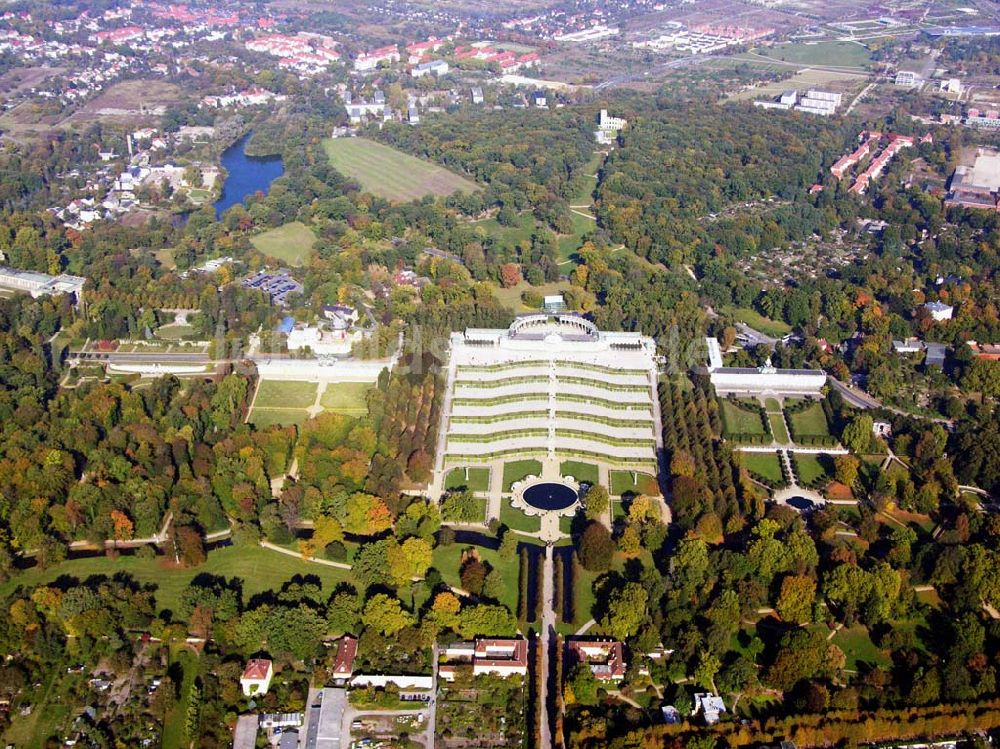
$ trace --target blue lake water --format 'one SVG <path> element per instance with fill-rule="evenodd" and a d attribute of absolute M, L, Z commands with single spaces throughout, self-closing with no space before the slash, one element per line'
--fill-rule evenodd
<path fill-rule="evenodd" d="M 283 174 L 283 162 L 280 156 L 256 157 L 245 155 L 244 147 L 252 135 L 251 131 L 223 152 L 220 161 L 227 174 L 219 200 L 214 205 L 217 217 L 233 205 L 243 203 L 245 198 L 259 191 L 266 194 L 272 182 Z"/>

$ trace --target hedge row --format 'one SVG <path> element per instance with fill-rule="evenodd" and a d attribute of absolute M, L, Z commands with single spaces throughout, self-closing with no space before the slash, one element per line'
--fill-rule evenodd
<path fill-rule="evenodd" d="M 610 374 L 618 374 L 638 376 L 645 376 L 648 374 L 646 370 L 640 369 L 622 369 L 591 363 L 575 362 L 563 360 L 555 360 L 557 366 Z"/>
<path fill-rule="evenodd" d="M 609 383 L 584 377 L 570 376 L 559 376 L 558 380 L 563 383 L 574 384 L 593 387 L 598 389 L 616 392 L 649 392 L 649 387 L 645 385 L 626 385 L 613 383 Z"/>
<path fill-rule="evenodd" d="M 570 429 L 560 429 L 556 428 L 556 436 L 584 439 L 610 445 L 619 446 L 624 446 L 655 447 L 655 440 L 651 439 L 639 438 L 610 437 L 580 430 Z"/>
<path fill-rule="evenodd" d="M 488 443 L 510 438 L 525 437 L 543 437 L 548 435 L 549 430 L 545 428 L 540 428 L 536 429 L 512 430 L 499 431 L 483 435 L 461 434 L 450 434 L 447 441 L 452 442 L 465 444 L 474 443 Z"/>
<path fill-rule="evenodd" d="M 644 428 L 653 429 L 653 422 L 647 419 L 639 420 L 618 419 L 614 418 L 578 412 L 562 411 L 556 410 L 556 417 L 567 418 L 594 422 L 613 427 L 632 428 Z"/>
<path fill-rule="evenodd" d="M 727 434 L 727 439 L 732 442 L 741 444 L 762 445 L 768 445 L 773 442 L 773 438 L 770 433 L 764 434 L 742 434 L 737 433 L 733 434 Z"/>
<path fill-rule="evenodd" d="M 521 418 L 526 418 L 547 417 L 549 412 L 546 410 L 532 410 L 530 411 L 515 411 L 493 416 L 472 416 L 464 415 L 452 416 L 449 420 L 453 423 L 460 424 L 464 423 L 487 424 L 513 420 Z"/>
<path fill-rule="evenodd" d="M 548 400 L 549 396 L 548 392 L 529 392 L 500 396 L 496 396 L 485 398 L 461 397 L 452 399 L 452 405 L 475 406 L 482 406 L 503 405 L 517 402 L 533 400 Z"/>
<path fill-rule="evenodd" d="M 556 395 L 556 402 L 566 402 L 581 403 L 591 405 L 599 405 L 603 407 L 616 410 L 631 411 L 635 412 L 640 411 L 649 414 L 651 410 L 648 404 L 639 402 L 629 403 L 624 403 L 620 401 L 614 401 L 594 396 L 583 396 L 574 394 L 562 393 Z"/>

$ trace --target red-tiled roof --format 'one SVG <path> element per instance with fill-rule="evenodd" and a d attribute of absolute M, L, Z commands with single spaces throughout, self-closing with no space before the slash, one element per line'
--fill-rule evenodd
<path fill-rule="evenodd" d="M 247 664 L 241 678 L 246 679 L 261 680 L 266 679 L 273 663 L 268 659 L 251 659 Z"/>

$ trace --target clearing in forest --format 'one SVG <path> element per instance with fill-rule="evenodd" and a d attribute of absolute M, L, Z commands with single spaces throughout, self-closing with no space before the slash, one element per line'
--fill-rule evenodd
<path fill-rule="evenodd" d="M 324 140 L 323 145 L 332 165 L 346 176 L 356 180 L 367 191 L 392 201 L 405 202 L 418 199 L 428 195 L 448 196 L 456 192 L 472 192 L 479 189 L 475 183 L 438 165 L 409 155 L 391 147 L 363 138 L 332 138 Z"/>

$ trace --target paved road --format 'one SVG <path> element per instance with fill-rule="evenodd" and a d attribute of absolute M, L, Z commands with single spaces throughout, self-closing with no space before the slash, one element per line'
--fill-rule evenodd
<path fill-rule="evenodd" d="M 542 618 L 542 628 L 540 646 L 542 650 L 540 688 L 538 697 L 541 707 L 540 736 L 540 747 L 552 747 L 552 742 L 548 706 L 548 691 L 550 671 L 551 667 L 549 661 L 550 649 L 556 626 L 554 607 L 554 584 L 553 545 L 546 545 L 543 572 L 543 582 L 541 594 L 544 602 Z"/>
<path fill-rule="evenodd" d="M 769 336 L 755 329 L 744 323 L 738 322 L 736 325 L 737 331 L 748 338 L 748 345 L 753 345 L 764 344 L 769 346 L 773 346 L 777 343 L 777 339 Z"/>
<path fill-rule="evenodd" d="M 877 400 L 865 393 L 843 383 L 832 376 L 827 379 L 849 404 L 862 409 L 869 409 L 882 407 Z"/>
<path fill-rule="evenodd" d="M 868 394 L 848 386 L 831 376 L 827 379 L 849 404 L 861 409 L 883 409 L 904 416 L 939 424 L 952 431 L 955 426 L 954 420 L 943 418 L 911 413 L 901 409 L 883 404 L 875 398 Z"/>
<path fill-rule="evenodd" d="M 83 361 L 104 361 L 118 363 L 143 364 L 188 363 L 209 363 L 208 353 L 167 353 L 163 352 L 153 353 L 109 352 L 91 352 L 71 351 L 68 356 L 69 359 L 77 359 Z"/>

